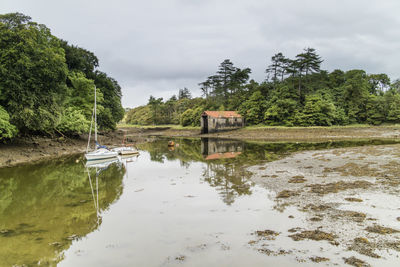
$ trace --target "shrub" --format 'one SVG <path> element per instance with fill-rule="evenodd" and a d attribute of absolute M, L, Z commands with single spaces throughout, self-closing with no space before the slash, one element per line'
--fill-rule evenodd
<path fill-rule="evenodd" d="M 16 127 L 10 123 L 10 117 L 6 110 L 2 107 L 0 105 L 0 141 L 2 141 L 5 139 L 10 139 L 14 137 L 17 133 L 18 132 Z"/>

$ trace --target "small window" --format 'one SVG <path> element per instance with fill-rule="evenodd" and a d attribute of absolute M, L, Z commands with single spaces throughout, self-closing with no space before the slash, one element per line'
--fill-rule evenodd
<path fill-rule="evenodd" d="M 237 122 L 237 118 L 235 118 L 234 121 Z"/>
<path fill-rule="evenodd" d="M 215 119 L 213 119 L 213 123 L 215 124 Z"/>

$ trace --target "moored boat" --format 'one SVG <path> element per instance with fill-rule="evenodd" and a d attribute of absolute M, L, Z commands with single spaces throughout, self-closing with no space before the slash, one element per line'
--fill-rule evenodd
<path fill-rule="evenodd" d="M 129 155 L 138 154 L 139 152 L 136 148 L 132 147 L 125 146 L 123 147 L 117 147 L 112 149 L 113 152 L 117 152 L 120 155 Z"/>
<path fill-rule="evenodd" d="M 114 158 L 118 156 L 118 153 L 114 151 L 110 151 L 110 150 L 103 148 L 101 148 L 94 151 L 90 152 L 89 152 L 85 154 L 85 158 L 89 161 L 90 160 L 96 160 L 105 159 Z"/>
<path fill-rule="evenodd" d="M 132 145 L 134 144 L 127 144 L 126 131 L 124 131 L 124 134 L 122 142 L 122 146 L 120 147 L 113 148 L 112 151 L 116 152 L 120 155 L 130 155 L 139 154 L 139 151 Z"/>
<path fill-rule="evenodd" d="M 97 136 L 97 114 L 96 109 L 97 111 L 96 98 L 96 85 L 94 88 L 94 105 L 92 118 L 88 139 L 88 143 L 86 152 L 85 157 L 88 161 L 93 160 L 97 160 L 113 158 L 118 156 L 118 152 L 112 151 L 109 150 L 106 146 L 102 146 L 98 143 Z M 89 151 L 91 132 L 93 124 L 93 118 L 94 120 L 95 144 L 95 150 L 90 152 Z"/>

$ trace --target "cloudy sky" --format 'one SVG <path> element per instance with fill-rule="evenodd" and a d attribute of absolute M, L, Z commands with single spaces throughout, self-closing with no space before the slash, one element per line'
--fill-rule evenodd
<path fill-rule="evenodd" d="M 365 70 L 369 73 L 386 73 L 393 79 L 400 78 L 400 1 L 396 0 L 250 0 L 150 0 L 143 1 L 129 0 L 67 0 L 1 0 L 0 13 L 19 12 L 31 16 L 34 21 L 47 25 L 56 36 L 95 53 L 100 61 L 100 69 L 116 79 L 122 87 L 124 107 L 134 107 L 146 103 L 150 95 L 166 99 L 183 87 L 189 88 L 194 96 L 201 95 L 197 84 L 216 71 L 219 63 L 228 58 L 239 68 L 250 67 L 252 71 L 252 78 L 260 82 L 266 77 L 264 71 L 269 63 L 271 56 L 278 52 L 292 58 L 306 47 L 314 47 L 324 60 L 322 68 L 331 71 L 336 68 L 347 70 L 356 68 Z"/>

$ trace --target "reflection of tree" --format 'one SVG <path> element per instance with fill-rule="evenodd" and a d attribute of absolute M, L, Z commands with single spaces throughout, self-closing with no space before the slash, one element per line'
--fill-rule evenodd
<path fill-rule="evenodd" d="M 206 166 L 203 170 L 203 174 L 204 180 L 210 184 L 210 186 L 215 187 L 221 196 L 224 202 L 229 205 L 233 203 L 236 197 L 242 195 L 250 195 L 251 191 L 250 189 L 252 185 L 250 181 L 251 173 L 245 170 L 238 165 L 232 164 L 221 164 L 210 162 L 208 162 Z"/>
<path fill-rule="evenodd" d="M 352 146 L 357 146 L 371 143 L 371 141 L 347 141 L 316 143 L 268 143 L 246 142 L 235 140 L 211 139 L 196 139 L 174 138 L 173 141 L 180 146 L 177 146 L 173 149 L 169 150 L 167 144 L 170 139 L 163 138 L 159 138 L 154 141 L 146 143 L 139 146 L 140 148 L 149 152 L 153 161 L 163 162 L 167 160 L 171 161 L 179 159 L 182 167 L 188 168 L 191 162 L 204 162 L 206 165 L 203 171 L 204 180 L 217 190 L 220 194 L 224 202 L 229 205 L 234 202 L 235 198 L 241 195 L 247 195 L 251 194 L 252 183 L 250 181 L 251 173 L 245 171 L 246 167 L 265 162 L 276 160 L 283 156 L 295 151 L 325 149 L 330 148 Z M 229 153 L 236 155 L 228 159 Z M 213 158 L 213 160 L 205 160 L 208 158 Z"/>
<path fill-rule="evenodd" d="M 173 151 L 168 150 L 166 139 L 159 139 L 153 142 L 141 145 L 140 148 L 149 151 L 152 160 L 156 161 L 161 158 L 168 160 L 174 160 L 179 159 L 182 167 L 188 168 L 191 162 L 206 162 L 206 168 L 203 173 L 204 180 L 217 189 L 221 195 L 225 203 L 229 205 L 229 204 L 233 203 L 236 197 L 242 195 L 247 195 L 251 194 L 251 189 L 252 184 L 249 179 L 251 174 L 243 168 L 244 164 L 248 163 L 246 153 L 240 155 L 236 158 L 232 159 L 219 159 L 207 162 L 202 154 L 200 139 L 174 139 L 174 143 L 179 144 Z M 234 148 L 226 150 L 227 142 L 216 142 L 215 146 L 223 145 L 222 150 L 224 151 L 235 150 Z M 239 142 L 229 142 L 229 147 L 239 145 L 242 152 L 243 142 Z"/>
<path fill-rule="evenodd" d="M 20 265 L 36 265 L 39 261 L 44 265 L 54 265 L 61 260 L 61 252 L 70 246 L 72 239 L 83 237 L 98 227 L 96 210 L 93 206 L 93 200 L 88 177 L 82 162 L 76 163 L 74 157 L 46 163 L 4 169 L 0 169 L 0 262 L 7 266 Z M 110 167 L 99 174 L 98 179 L 99 209 L 104 210 L 122 194 L 122 180 L 125 170 L 121 165 L 110 165 Z M 93 183 L 95 173 L 91 171 Z"/>

